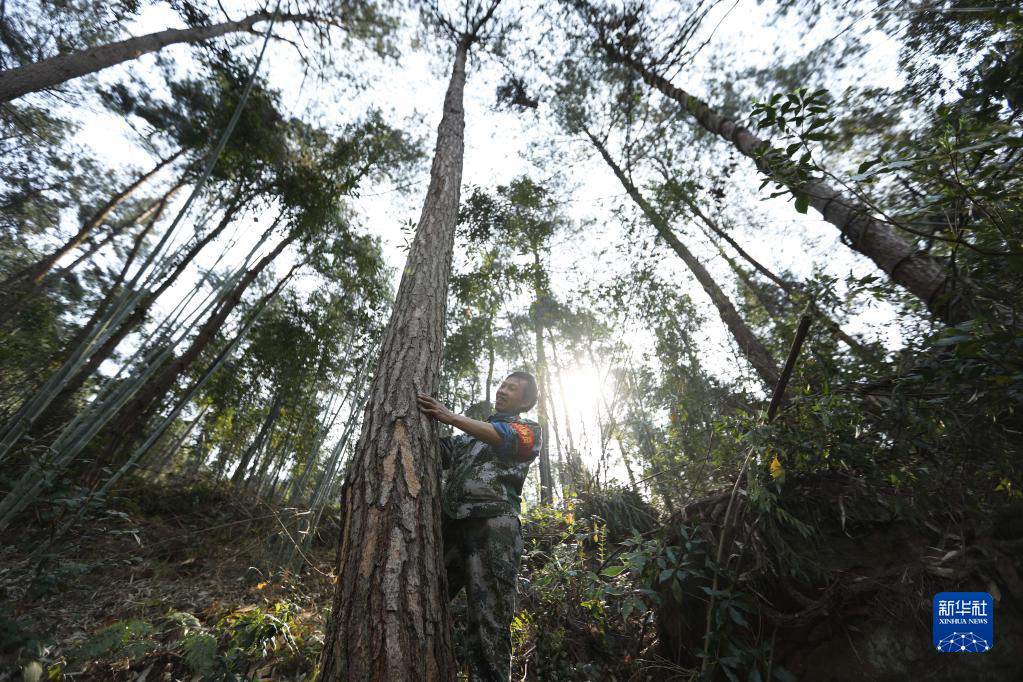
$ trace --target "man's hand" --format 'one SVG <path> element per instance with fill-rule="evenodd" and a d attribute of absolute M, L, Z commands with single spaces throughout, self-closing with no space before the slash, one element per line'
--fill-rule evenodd
<path fill-rule="evenodd" d="M 502 443 L 501 435 L 497 431 L 490 423 L 477 420 L 452 412 L 436 399 L 431 396 L 419 393 L 416 398 L 418 406 L 422 412 L 436 421 L 450 425 L 478 439 L 495 446 Z"/>
<path fill-rule="evenodd" d="M 419 393 L 416 398 L 418 406 L 422 412 L 436 421 L 447 424 L 453 424 L 453 420 L 457 415 L 447 408 L 434 397 Z"/>

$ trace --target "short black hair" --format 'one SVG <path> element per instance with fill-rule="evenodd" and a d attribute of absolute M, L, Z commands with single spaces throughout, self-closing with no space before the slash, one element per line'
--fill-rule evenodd
<path fill-rule="evenodd" d="M 531 409 L 535 406 L 538 399 L 538 386 L 536 380 L 532 374 L 522 371 L 516 371 L 509 374 L 507 378 L 515 378 L 524 381 L 526 385 L 523 393 L 523 397 L 528 403 L 522 410 L 527 411 Z"/>

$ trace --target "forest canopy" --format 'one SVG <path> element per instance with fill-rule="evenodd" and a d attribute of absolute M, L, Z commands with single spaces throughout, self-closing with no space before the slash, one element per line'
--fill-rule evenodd
<path fill-rule="evenodd" d="M 454 413 L 486 420 L 509 372 L 535 376 L 540 399 L 527 415 L 544 434 L 521 494 L 523 539 L 510 658 L 515 679 L 907 679 L 937 670 L 935 679 L 1000 679 L 1023 648 L 1023 309 L 1023 136 L 1023 15 L 1007 0 L 934 2 L 494 0 L 28 1 L 0 4 L 0 641 L 2 674 L 30 679 L 237 679 L 456 679 L 467 670 L 466 598 L 448 603 L 442 552 L 438 438 L 450 430 L 417 409 L 415 394 L 430 394 Z M 987 592 L 998 610 L 996 644 L 982 656 L 941 657 L 930 639 L 931 597 L 952 591 Z"/>

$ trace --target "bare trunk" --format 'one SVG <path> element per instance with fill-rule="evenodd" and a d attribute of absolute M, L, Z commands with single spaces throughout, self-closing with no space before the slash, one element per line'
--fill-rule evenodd
<path fill-rule="evenodd" d="M 158 463 L 149 469 L 148 474 L 153 480 L 157 480 L 159 476 L 173 460 L 209 408 L 208 404 L 202 410 L 189 424 L 184 430 L 169 446 L 166 450 L 158 459 Z"/>
<path fill-rule="evenodd" d="M 541 393 L 537 405 L 540 428 L 543 435 L 539 459 L 539 469 L 542 503 L 549 505 L 553 503 L 553 479 L 551 470 L 549 450 L 549 433 L 550 418 L 548 413 L 547 364 L 543 336 L 542 310 L 544 289 L 541 274 L 541 265 L 537 248 L 534 244 L 532 251 L 534 260 L 534 327 L 536 362 L 536 376 L 538 387 Z"/>
<path fill-rule="evenodd" d="M 183 476 L 186 480 L 193 480 L 197 478 L 203 465 L 206 461 L 208 454 L 209 435 L 205 427 L 199 434 L 196 440 L 193 456 L 189 465 Z"/>
<path fill-rule="evenodd" d="M 258 12 L 240 20 L 183 29 L 170 29 L 53 57 L 34 63 L 0 72 L 0 102 L 6 102 L 30 93 L 56 87 L 67 81 L 84 76 L 162 49 L 167 46 L 180 43 L 195 43 L 231 33 L 253 31 L 255 24 L 267 21 L 272 17 L 269 12 Z M 315 21 L 314 17 L 307 15 L 285 15 L 278 17 L 277 22 L 298 22 Z"/>
<path fill-rule="evenodd" d="M 469 38 L 458 40 L 438 134 L 428 191 L 381 348 L 362 423 L 362 428 L 343 491 L 345 515 L 338 554 L 338 581 L 330 620 L 327 624 L 320 679 L 375 682 L 453 680 L 456 675 L 442 546 L 438 436 L 434 422 L 422 416 L 414 401 L 417 392 L 430 393 L 436 390 L 444 337 L 447 295 L 463 165 L 464 135 L 463 95 Z"/>
<path fill-rule="evenodd" d="M 76 374 L 67 382 L 45 413 L 49 415 L 58 414 L 72 397 L 112 354 L 126 336 L 140 326 L 146 319 L 153 304 L 173 284 L 200 252 L 228 226 L 243 202 L 251 197 L 240 198 L 227 208 L 225 214 L 216 227 L 194 244 L 180 259 L 171 273 L 162 281 L 158 287 L 141 298 L 131 314 L 101 346 L 91 353 L 88 360 Z M 115 283 L 87 324 L 78 333 L 69 347 L 73 349 L 103 320 L 105 311 L 116 297 L 117 291 L 137 253 L 140 243 L 136 242 Z"/>
<path fill-rule="evenodd" d="M 205 348 L 212 342 L 232 311 L 238 306 L 245 291 L 265 268 L 299 235 L 295 232 L 281 241 L 274 249 L 243 275 L 231 292 L 209 316 L 185 351 L 174 359 L 153 379 L 146 384 L 122 409 L 108 428 L 108 432 L 116 437 L 116 444 L 110 455 L 132 446 L 141 434 L 147 416 L 173 387 L 182 373 L 197 359 Z"/>
<path fill-rule="evenodd" d="M 779 368 L 764 346 L 742 319 L 731 302 L 704 267 L 672 231 L 665 220 L 642 196 L 632 182 L 612 158 L 601 141 L 587 131 L 589 138 L 628 193 L 660 235 L 683 261 L 692 272 L 717 309 L 722 320 L 733 336 L 742 352 L 768 388 L 775 386 L 780 375 Z"/>
<path fill-rule="evenodd" d="M 549 365 L 541 391 L 546 406 L 546 410 L 550 420 L 550 426 L 549 433 L 553 435 L 556 453 L 556 461 L 559 474 L 559 481 L 562 487 L 563 498 L 567 497 L 568 491 L 574 487 L 571 460 L 565 457 L 562 445 L 557 415 L 553 400 L 553 392 L 551 387 Z"/>
<path fill-rule="evenodd" d="M 80 257 L 72 265 L 53 273 L 53 268 L 62 257 L 76 248 L 104 221 L 109 214 L 135 190 L 159 170 L 182 153 L 178 153 L 165 160 L 109 201 L 94 214 L 80 229 L 74 236 L 53 252 L 33 264 L 10 276 L 0 286 L 1 297 L 0 302 L 0 326 L 5 325 L 19 314 L 26 302 L 31 300 L 45 290 L 61 273 L 70 271 L 84 256 Z M 178 188 L 174 187 L 158 203 L 155 210 L 161 213 L 170 195 Z M 156 223 L 154 218 L 147 223 L 146 232 Z"/>
<path fill-rule="evenodd" d="M 748 272 L 726 253 L 718 242 L 711 240 L 719 254 L 728 264 L 734 274 L 753 295 L 760 305 L 774 322 L 780 322 L 784 316 L 784 311 L 777 301 L 764 291 L 764 287 L 753 279 Z"/>
<path fill-rule="evenodd" d="M 252 458 L 263 446 L 269 434 L 274 426 L 283 406 L 283 395 L 279 389 L 275 395 L 261 427 L 253 441 L 243 454 L 231 478 L 232 485 L 238 487 L 244 480 Z"/>
<path fill-rule="evenodd" d="M 126 218 L 118 224 L 111 227 L 102 239 L 91 243 L 72 261 L 58 270 L 49 272 L 48 278 L 59 277 L 67 274 L 89 259 L 97 252 L 112 241 L 130 227 L 142 224 L 149 227 L 157 222 L 165 210 L 168 202 L 185 185 L 183 178 L 147 207 L 142 209 L 132 216 Z"/>
<path fill-rule="evenodd" d="M 773 167 L 765 160 L 770 152 L 782 153 L 746 128 L 716 112 L 701 100 L 691 95 L 654 72 L 634 56 L 622 52 L 606 38 L 602 29 L 598 27 L 600 45 L 610 59 L 632 69 L 649 85 L 676 102 L 706 130 L 730 142 L 742 154 L 754 160 L 764 174 L 795 192 L 806 195 L 810 203 L 825 220 L 839 229 L 846 244 L 871 260 L 892 279 L 917 297 L 934 313 L 947 322 L 954 324 L 968 319 L 969 313 L 962 301 L 950 296 L 948 279 L 944 268 L 933 258 L 918 251 L 887 224 L 873 217 L 871 209 L 855 198 L 845 196 L 821 180 L 815 179 L 803 182 L 789 178 L 781 169 Z"/>
<path fill-rule="evenodd" d="M 495 355 L 493 332 L 493 318 L 490 318 L 488 326 L 487 351 L 488 351 L 488 364 L 485 393 L 485 400 L 488 405 L 492 405 L 491 398 L 491 393 L 494 375 Z"/>
<path fill-rule="evenodd" d="M 748 262 L 758 271 L 779 287 L 786 297 L 791 299 L 804 292 L 800 284 L 786 280 L 773 272 L 750 255 L 723 230 L 696 208 L 699 217 L 711 231 L 731 245 L 741 257 Z M 860 360 L 868 363 L 876 361 L 876 354 L 870 351 L 865 345 L 842 329 L 840 325 L 811 301 L 809 302 L 821 323 L 849 348 Z M 743 270 L 715 243 L 721 254 L 733 270 L 753 293 L 772 317 L 780 320 L 782 312 L 770 297 L 765 294 L 760 286 Z"/>
<path fill-rule="evenodd" d="M 6 289 L 16 282 L 27 280 L 34 285 L 39 285 L 58 260 L 77 247 L 96 229 L 105 221 L 114 210 L 144 184 L 165 167 L 181 156 L 185 150 L 181 149 L 161 161 L 153 168 L 140 176 L 98 208 L 92 216 L 82 224 L 78 232 L 51 253 L 7 279 L 2 286 Z"/>
<path fill-rule="evenodd" d="M 573 479 L 585 473 L 579 459 L 579 454 L 576 448 L 571 427 L 571 405 L 567 399 L 562 381 L 563 366 L 560 362 L 557 352 L 557 347 L 554 341 L 553 335 L 548 328 L 548 336 L 555 369 L 554 373 L 555 381 L 558 387 L 558 394 L 562 404 L 565 417 L 565 431 L 567 444 L 566 453 L 566 459 L 571 470 L 571 475 Z"/>

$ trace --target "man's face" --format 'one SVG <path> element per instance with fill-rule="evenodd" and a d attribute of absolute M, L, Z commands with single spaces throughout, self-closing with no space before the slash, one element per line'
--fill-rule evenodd
<path fill-rule="evenodd" d="M 495 401 L 495 410 L 502 412 L 520 413 L 524 409 L 527 401 L 523 398 L 527 385 L 526 381 L 515 377 L 510 377 L 505 379 L 496 392 Z"/>

